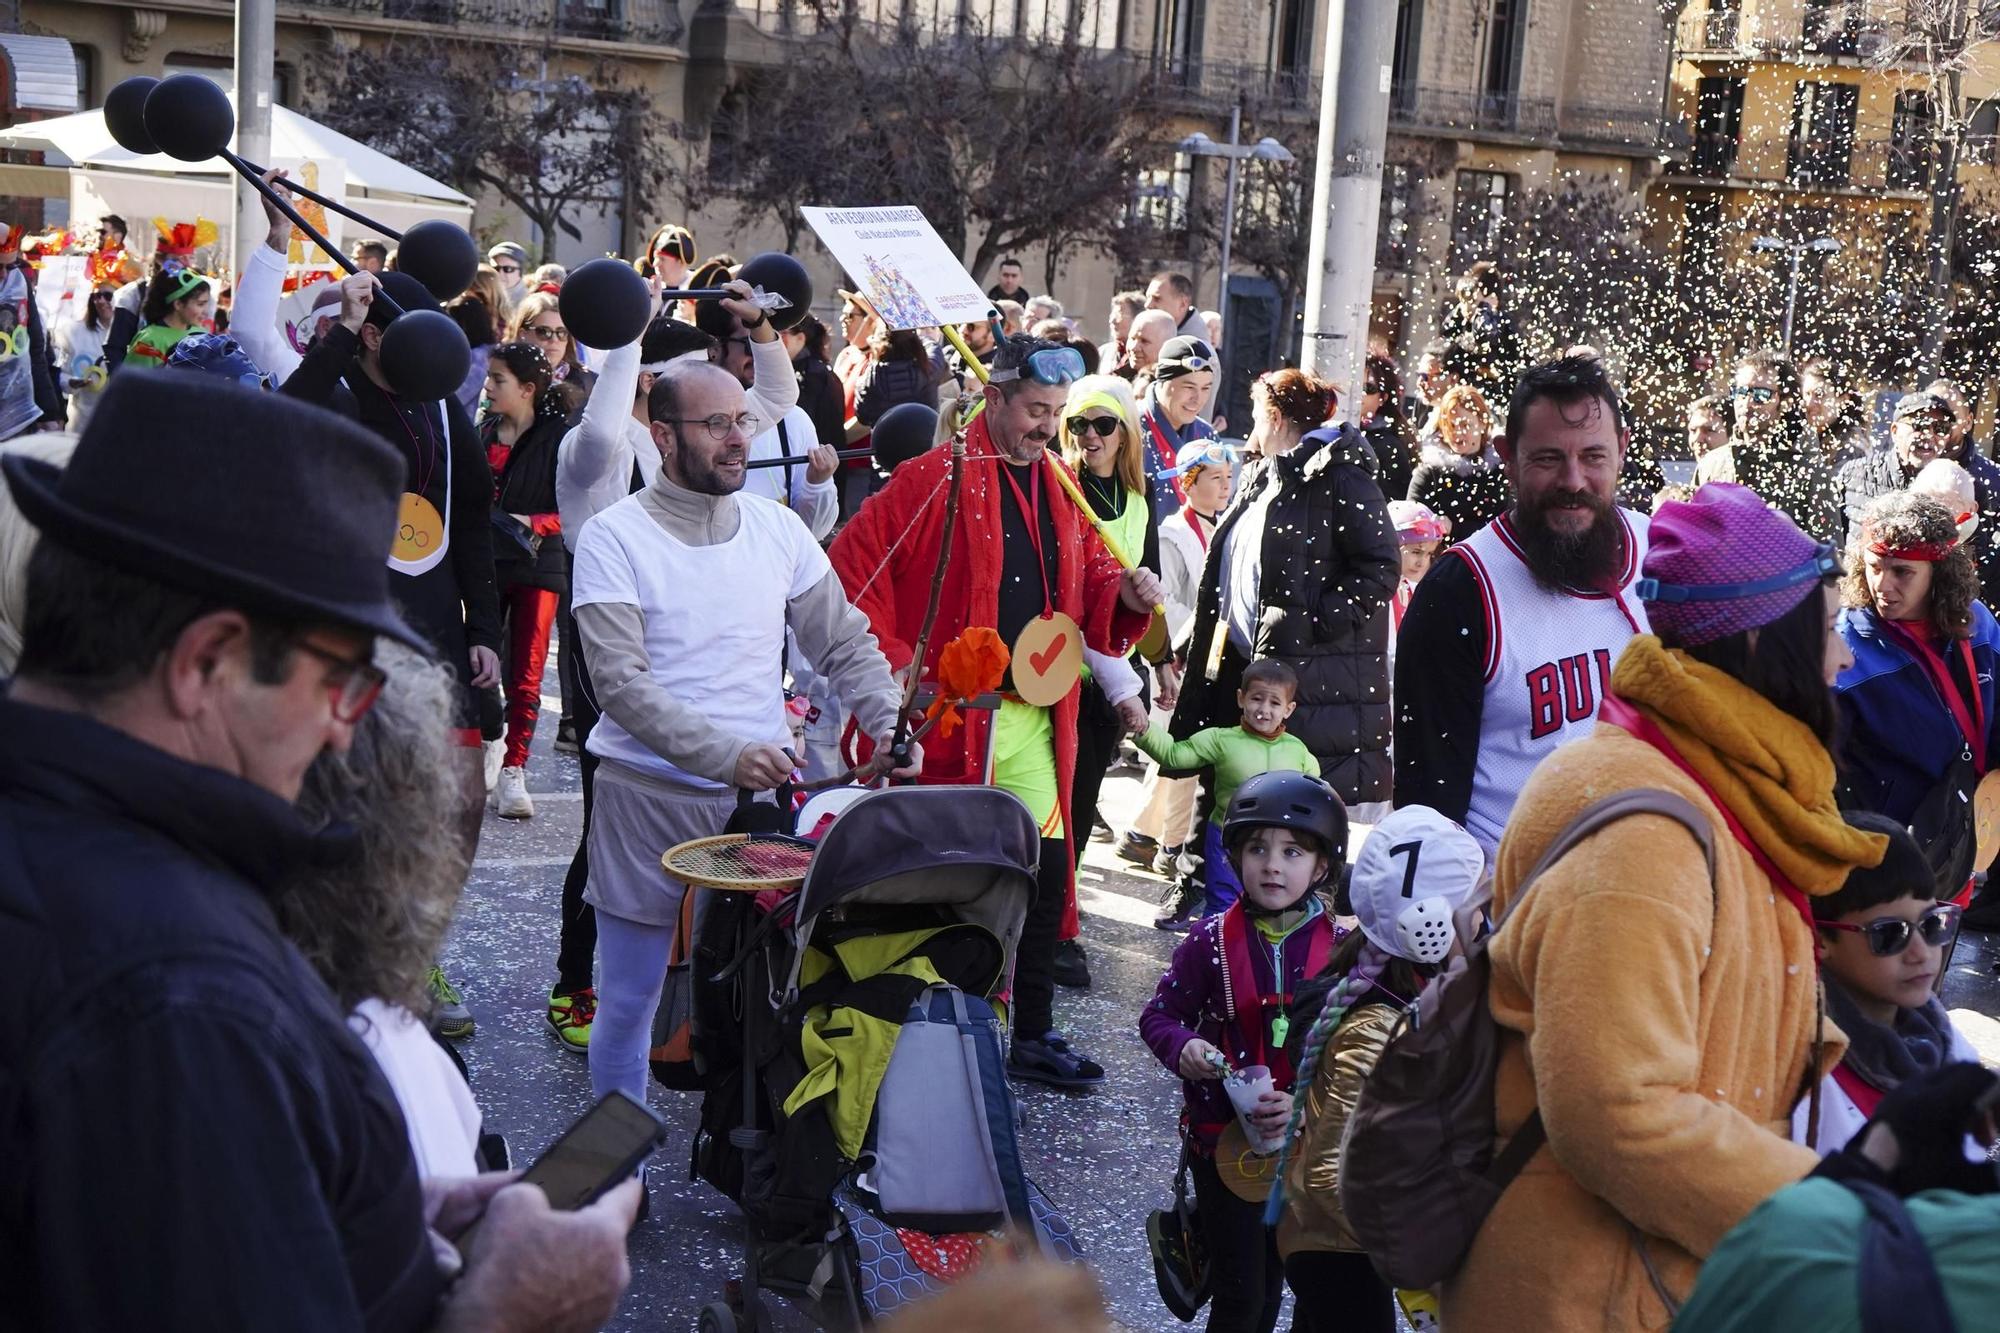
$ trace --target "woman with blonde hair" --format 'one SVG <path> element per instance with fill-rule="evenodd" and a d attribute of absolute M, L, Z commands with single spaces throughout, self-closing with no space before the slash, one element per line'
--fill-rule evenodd
<path fill-rule="evenodd" d="M 1159 544 L 1151 507 L 1137 407 L 1129 383 L 1113 375 L 1092 375 L 1072 382 L 1060 419 L 1061 460 L 1073 471 L 1093 514 L 1122 550 L 1148 569 L 1159 569 Z M 1078 745 L 1069 804 L 1074 828 L 1086 831 L 1095 818 L 1101 785 L 1122 734 L 1143 731 L 1148 718 L 1140 677 L 1129 660 L 1087 651 L 1078 720 Z M 1067 908 L 1057 959 L 1057 977 L 1087 975 L 1073 941 L 1075 934 L 1074 907 Z M 1071 837 L 1071 852 L 1079 866 L 1088 837 Z"/>
<path fill-rule="evenodd" d="M 1423 446 L 1422 457 L 1410 480 L 1407 497 L 1449 520 L 1452 541 L 1463 541 L 1509 508 L 1512 502 L 1511 485 L 1491 445 L 1495 421 L 1491 405 L 1480 390 L 1465 383 L 1449 389 L 1436 405 L 1427 433 L 1435 437 Z"/>
<path fill-rule="evenodd" d="M 506 339 L 505 315 L 508 309 L 506 294 L 498 273 L 490 264 L 481 264 L 462 295 L 478 300 L 485 308 L 492 326 L 490 336 L 473 344 L 490 346 Z"/>
<path fill-rule="evenodd" d="M 584 367 L 562 315 L 557 294 L 537 291 L 524 296 L 513 313 L 506 342 L 529 342 L 540 350 L 553 368 L 554 382 L 560 387 L 564 415 L 573 422 L 582 409 L 595 382 L 596 375 Z"/>

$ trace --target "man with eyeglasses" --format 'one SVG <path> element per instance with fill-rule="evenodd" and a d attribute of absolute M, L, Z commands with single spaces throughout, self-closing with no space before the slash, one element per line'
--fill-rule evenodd
<path fill-rule="evenodd" d="M 6 484 L 41 539 L 30 560 L 21 660 L 0 709 L 0 965 L 14 1012 L 36 1015 L 0 1036 L 0 1078 L 11 1103 L 0 1123 L 1 1243 L 15 1260 L 8 1298 L 15 1322 L 31 1328 L 541 1329 L 578 1308 L 608 1316 L 625 1281 L 624 1239 L 639 1198 L 630 1184 L 579 1213 L 553 1213 L 541 1193 L 496 1179 L 420 1181 L 395 1095 L 326 984 L 278 929 L 270 897 L 296 865 L 344 854 L 344 831 L 309 827 L 292 808 L 309 765 L 324 751 L 344 751 L 383 680 L 371 657 L 378 636 L 430 647 L 395 607 L 382 555 L 397 525 L 404 461 L 371 433 L 327 411 L 202 376 L 122 376 L 108 387 L 66 470 L 15 455 L 5 460 Z M 484 1211 L 481 1234 L 454 1283 L 427 1223 L 451 1240 Z M 228 478 L 229 522 L 190 521 L 215 508 L 215 478 Z"/>
<path fill-rule="evenodd" d="M 504 241 L 492 247 L 487 256 L 488 262 L 498 274 L 507 309 L 496 313 L 504 318 L 509 315 L 527 293 L 525 278 L 527 254 L 523 246 L 511 241 Z"/>
<path fill-rule="evenodd" d="M 596 1015 L 587 1046 L 593 1087 L 598 1097 L 617 1089 L 644 1100 L 651 1032 L 685 887 L 661 874 L 660 853 L 681 841 L 721 833 L 737 806 L 738 792 L 768 792 L 788 782 L 795 767 L 782 684 L 787 637 L 809 655 L 869 736 L 884 743 L 895 729 L 901 696 L 865 617 L 853 608 L 815 539 L 795 512 L 746 490 L 753 423 L 741 382 L 717 365 L 673 362 L 657 376 L 649 396 L 651 435 L 660 460 L 656 481 L 593 517 L 576 540 L 571 602 L 600 715 L 587 747 L 598 760 L 586 896 L 596 912 L 599 960 Z"/>
<path fill-rule="evenodd" d="M 1073 1051 L 1052 1014 L 1056 944 L 1073 871 L 1068 839 L 1089 831 L 1072 827 L 1067 801 L 1077 760 L 1078 674 L 1082 647 L 1122 658 L 1146 628 L 1161 591 L 1154 572 L 1122 570 L 1053 474 L 1062 464 L 1048 454 L 1071 383 L 1084 376 L 1083 358 L 1074 348 L 1018 335 L 1001 341 L 984 394 L 984 409 L 968 428 L 957 522 L 949 552 L 943 546 L 950 451 L 938 447 L 905 462 L 843 529 L 828 552 L 848 594 L 865 614 L 892 667 L 932 681 L 943 647 L 971 626 L 990 628 L 1011 647 L 1013 658 L 997 715 L 973 711 L 952 737 L 933 736 L 923 780 L 946 784 L 993 783 L 1019 795 L 1043 831 L 1037 889 L 1017 950 L 1010 1073 L 1070 1090 L 1101 1084 L 1103 1068 Z M 911 663 L 939 561 L 945 578 L 925 662 Z"/>
<path fill-rule="evenodd" d="M 1696 486 L 1713 481 L 1733 481 L 1748 487 L 1817 540 L 1830 540 L 1839 526 L 1834 475 L 1807 426 L 1800 402 L 1798 374 L 1790 358 L 1769 350 L 1750 353 L 1738 360 L 1730 392 L 1734 420 L 1729 442 L 1697 459 Z"/>
<path fill-rule="evenodd" d="M 1982 599 L 1991 604 L 2000 593 L 2000 545 L 1995 539 L 2000 523 L 2000 465 L 1961 441 L 1955 453 L 1952 443 L 1956 414 L 1946 398 L 1927 389 L 1902 394 L 1895 405 L 1888 444 L 1844 465 L 1836 478 L 1843 500 L 1838 538 L 1843 548 L 1871 502 L 1881 495 L 1906 488 L 1927 463 L 1942 457 L 1960 464 L 1973 479 L 1979 521 L 1969 543 L 1980 577 Z"/>
<path fill-rule="evenodd" d="M 754 303 L 749 285 L 738 280 L 728 285 L 739 294 L 723 300 L 703 300 L 696 305 L 696 326 L 716 340 L 709 359 L 736 378 L 745 390 L 755 390 L 760 382 L 775 390 L 771 398 L 785 398 L 785 409 L 768 417 L 759 416 L 754 423 L 751 460 L 798 459 L 797 463 L 751 470 L 748 491 L 796 510 L 817 539 L 824 539 L 839 517 L 839 495 L 832 479 L 841 465 L 835 446 L 820 442 L 812 418 L 797 406 L 798 380 L 768 315 Z"/>
<path fill-rule="evenodd" d="M 653 319 L 639 340 L 604 352 L 599 379 L 578 420 L 559 445 L 556 487 L 564 543 L 573 552 L 586 523 L 627 496 L 651 487 L 660 475 L 660 453 L 653 440 L 648 403 L 653 384 L 675 363 L 707 364 L 716 341 L 692 325 L 662 315 Z M 581 1054 L 589 1049 L 597 1000 L 592 982 L 596 939 L 594 912 L 584 895 L 589 879 L 589 840 L 598 763 L 587 742 L 600 713 L 572 612 L 561 625 L 564 669 L 576 673 L 568 690 L 582 774 L 584 824 L 562 891 L 556 980 L 547 1000 L 546 1025 L 567 1050 Z M 783 418 L 796 403 L 797 378 L 767 368 L 762 386 L 749 391 L 745 408 L 767 421 Z M 755 343 L 752 356 L 775 363 L 783 345 Z M 657 273 L 648 280 L 656 309 L 665 279 Z"/>
<path fill-rule="evenodd" d="M 1201 417 L 1213 393 L 1218 361 L 1211 345 L 1199 337 L 1174 337 L 1165 344 L 1141 400 L 1141 430 L 1145 443 L 1145 467 L 1152 489 L 1154 513 L 1161 520 L 1180 509 L 1181 495 L 1174 482 L 1176 461 L 1184 445 L 1216 436 L 1212 425 Z"/>

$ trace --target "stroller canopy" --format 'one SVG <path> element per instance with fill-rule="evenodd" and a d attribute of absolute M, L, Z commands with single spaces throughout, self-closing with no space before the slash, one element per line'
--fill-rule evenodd
<path fill-rule="evenodd" d="M 931 904 L 952 908 L 961 919 L 986 926 L 1001 941 L 1010 964 L 1034 890 L 1040 851 L 1039 830 L 1024 804 L 1010 792 L 983 786 L 890 787 L 867 794 L 834 819 L 820 843 L 800 891 L 796 914 L 796 943 L 804 946 L 816 918 L 835 906 L 857 903 L 882 905 Z"/>

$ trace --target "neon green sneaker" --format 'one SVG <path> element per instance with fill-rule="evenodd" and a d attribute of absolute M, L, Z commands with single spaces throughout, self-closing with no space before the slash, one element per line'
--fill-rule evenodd
<path fill-rule="evenodd" d="M 546 1021 L 549 1028 L 568 1050 L 588 1054 L 591 1028 L 595 1016 L 596 1000 L 594 988 L 585 988 L 568 994 L 552 992 L 548 1002 Z"/>
<path fill-rule="evenodd" d="M 456 987 L 447 979 L 440 966 L 433 965 L 429 974 L 429 987 L 435 1006 L 431 1023 L 432 1028 L 438 1035 L 447 1039 L 456 1040 L 472 1036 L 475 1029 L 475 1019 Z"/>

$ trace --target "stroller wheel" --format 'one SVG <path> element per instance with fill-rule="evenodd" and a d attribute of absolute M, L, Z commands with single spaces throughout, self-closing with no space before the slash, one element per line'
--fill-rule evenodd
<path fill-rule="evenodd" d="M 738 1333 L 740 1325 L 737 1315 L 727 1303 L 715 1302 L 702 1307 L 698 1317 L 698 1333 Z"/>

